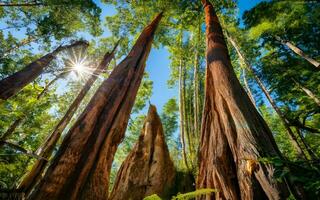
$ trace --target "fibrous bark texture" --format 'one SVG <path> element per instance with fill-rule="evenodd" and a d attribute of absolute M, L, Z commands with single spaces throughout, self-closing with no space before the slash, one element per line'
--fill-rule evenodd
<path fill-rule="evenodd" d="M 95 94 L 80 117 L 69 131 L 63 141 L 52 163 L 47 170 L 45 175 L 31 195 L 29 199 L 36 200 L 44 199 L 48 200 L 55 199 L 70 199 L 105 200 L 108 196 L 108 187 L 110 170 L 115 152 L 119 144 L 123 139 L 128 120 L 143 74 L 146 60 L 150 51 L 155 30 L 163 14 L 159 14 L 150 25 L 145 28 L 133 47 L 128 56 L 113 70 L 108 79 L 104 81 Z"/>
<path fill-rule="evenodd" d="M 78 41 L 74 43 L 69 45 L 63 46 L 58 47 L 57 49 L 50 53 L 38 59 L 31 63 L 21 70 L 5 78 L 0 81 L 0 98 L 5 100 L 11 97 L 17 93 L 24 87 L 28 84 L 36 79 L 43 71 L 55 57 L 57 53 L 61 52 L 63 50 L 77 46 L 82 45 L 88 45 L 87 42 L 82 41 Z"/>
<path fill-rule="evenodd" d="M 68 125 L 79 106 L 82 101 L 91 87 L 98 77 L 98 75 L 107 67 L 114 56 L 115 47 L 111 53 L 106 53 L 103 58 L 101 62 L 87 81 L 80 92 L 67 111 L 64 116 L 60 121 L 52 132 L 40 148 L 35 152 L 40 156 L 44 158 L 44 159 L 37 160 L 34 164 L 32 168 L 28 173 L 22 180 L 17 189 L 24 192 L 28 194 L 32 188 L 38 181 L 41 177 L 42 173 L 46 167 L 47 161 L 50 157 L 62 133 Z"/>
<path fill-rule="evenodd" d="M 175 172 L 173 163 L 170 157 L 167 145 L 165 141 L 164 134 L 161 122 L 154 105 L 150 105 L 147 117 L 145 121 L 141 134 L 138 141 L 119 169 L 113 190 L 110 196 L 109 200 L 140 200 L 149 195 L 156 194 L 161 197 L 164 197 L 173 184 Z"/>
<path fill-rule="evenodd" d="M 219 21 L 212 5 L 208 1 L 203 0 L 206 19 L 207 55 L 205 105 L 202 124 L 200 148 L 200 160 L 199 173 L 197 183 L 197 188 L 213 188 L 219 191 L 212 196 L 205 195 L 199 199 L 285 199 L 288 195 L 288 190 L 285 183 L 276 182 L 274 175 L 274 167 L 270 164 L 258 162 L 258 159 L 262 157 L 282 157 L 272 136 L 271 132 L 262 118 L 257 111 L 237 79 L 235 74 L 232 68 L 227 48 Z"/>

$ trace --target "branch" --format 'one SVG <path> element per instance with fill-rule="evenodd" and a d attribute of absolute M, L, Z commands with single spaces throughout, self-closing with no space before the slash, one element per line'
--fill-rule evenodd
<path fill-rule="evenodd" d="M 291 126 L 295 126 L 299 128 L 307 131 L 313 133 L 320 133 L 320 129 L 319 131 L 318 129 L 306 126 L 303 124 L 298 120 L 291 120 L 290 123 Z"/>
<path fill-rule="evenodd" d="M 0 7 L 25 7 L 38 6 L 42 6 L 46 5 L 43 3 L 39 3 L 35 2 L 33 3 L 0 3 Z"/>
<path fill-rule="evenodd" d="M 31 152 L 22 147 L 17 144 L 16 144 L 9 142 L 5 141 L 1 141 L 1 143 L 5 144 L 3 145 L 7 145 L 7 146 L 17 150 L 18 151 L 22 152 L 24 154 L 37 159 L 42 159 L 47 160 L 47 159 Z"/>

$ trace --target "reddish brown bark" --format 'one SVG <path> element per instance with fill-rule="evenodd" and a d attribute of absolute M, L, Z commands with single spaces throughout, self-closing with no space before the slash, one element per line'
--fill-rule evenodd
<path fill-rule="evenodd" d="M 67 111 L 64 116 L 47 139 L 43 144 L 36 152 L 40 156 L 46 159 L 45 160 L 41 159 L 36 161 L 31 169 L 22 180 L 18 187 L 18 191 L 23 191 L 28 195 L 30 191 L 38 181 L 40 179 L 43 172 L 46 166 L 48 160 L 51 156 L 54 149 L 62 133 L 65 129 L 71 120 L 79 106 L 82 101 L 91 87 L 98 77 L 97 75 L 101 73 L 109 64 L 113 57 L 114 57 L 114 53 L 117 46 L 113 49 L 111 53 L 106 53 L 103 58 L 101 62 L 94 72 L 89 78 L 80 92 Z"/>
<path fill-rule="evenodd" d="M 284 183 L 277 182 L 274 177 L 274 167 L 270 164 L 258 162 L 258 159 L 264 157 L 282 157 L 272 136 L 271 132 L 262 118 L 257 111 L 237 79 L 231 65 L 230 59 L 219 21 L 213 7 L 209 1 L 203 0 L 206 19 L 207 57 L 205 106 L 203 116 L 200 149 L 200 165 L 197 183 L 197 188 L 214 188 L 220 191 L 213 196 L 207 195 L 200 199 L 285 199 L 289 194 L 287 187 Z"/>
<path fill-rule="evenodd" d="M 58 47 L 57 49 L 50 53 L 42 57 L 31 63 L 21 70 L 15 73 L 8 77 L 1 80 L 0 83 L 0 98 L 5 100 L 11 97 L 17 93 L 24 87 L 31 82 L 36 79 L 56 56 L 56 54 L 66 49 L 81 45 L 88 45 L 86 42 L 82 41 L 78 41 L 74 43 L 69 45 L 63 46 Z"/>
<path fill-rule="evenodd" d="M 104 200 L 108 198 L 108 184 L 110 171 L 114 155 L 118 145 L 122 141 L 129 117 L 143 74 L 146 60 L 150 51 L 154 33 L 163 14 L 159 14 L 150 25 L 146 27 L 136 42 L 129 54 L 113 71 L 107 80 L 104 81 L 95 94 L 80 117 L 74 125 L 69 131 L 63 141 L 60 148 L 48 169 L 45 175 L 31 195 L 30 199 L 34 200 L 47 199 L 45 200 L 58 199 L 71 199 Z"/>
<path fill-rule="evenodd" d="M 155 106 L 150 105 L 147 117 L 144 124 L 141 134 L 138 141 L 130 153 L 122 164 L 117 174 L 117 177 L 113 189 L 109 198 L 111 200 L 140 200 L 149 195 L 156 194 L 162 198 L 166 197 L 168 190 L 173 185 L 175 173 L 174 166 L 169 154 L 168 148 L 164 136 L 163 128 Z"/>

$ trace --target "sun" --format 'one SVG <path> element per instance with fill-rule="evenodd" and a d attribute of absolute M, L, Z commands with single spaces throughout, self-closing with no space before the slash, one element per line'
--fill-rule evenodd
<path fill-rule="evenodd" d="M 99 76 L 99 75 L 96 70 L 96 62 L 95 62 L 89 57 L 88 56 L 86 49 L 82 48 L 78 49 L 72 49 L 68 51 L 67 51 L 61 56 L 63 56 L 63 60 L 65 67 L 64 71 L 65 70 L 66 72 L 70 72 L 71 77 L 76 80 L 82 81 L 86 81 L 89 78 L 93 76 Z"/>
<path fill-rule="evenodd" d="M 84 73 L 86 71 L 86 67 L 83 63 L 79 62 L 75 63 L 74 62 L 73 69 L 74 70 L 78 73 Z"/>

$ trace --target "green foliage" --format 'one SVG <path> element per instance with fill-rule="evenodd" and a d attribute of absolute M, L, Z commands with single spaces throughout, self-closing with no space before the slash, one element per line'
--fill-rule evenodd
<path fill-rule="evenodd" d="M 320 168 L 319 164 L 316 162 L 302 161 L 304 160 L 294 161 L 285 161 L 280 158 L 275 157 L 273 158 L 263 158 L 259 159 L 259 162 L 272 164 L 275 168 L 275 175 L 279 182 L 284 179 L 282 178 L 287 178 L 295 184 L 299 184 L 303 186 L 306 192 L 308 199 L 317 199 L 320 194 L 320 179 L 319 181 Z"/>
<path fill-rule="evenodd" d="M 210 194 L 217 191 L 213 189 L 198 189 L 198 190 L 191 192 L 190 192 L 183 194 L 177 194 L 177 196 L 173 196 L 171 200 L 190 200 L 200 196 Z M 161 200 L 161 198 L 157 195 L 155 194 L 144 198 L 144 200 Z"/>
<path fill-rule="evenodd" d="M 152 194 L 154 195 L 151 195 L 147 197 L 146 197 L 142 200 L 161 200 L 161 198 L 156 194 Z"/>
<path fill-rule="evenodd" d="M 138 91 L 134 106 L 132 112 L 133 113 L 137 113 L 145 107 L 146 105 L 147 100 L 149 100 L 152 94 L 153 82 L 149 79 L 149 75 L 146 73 L 145 73 Z"/>
<path fill-rule="evenodd" d="M 161 119 L 163 126 L 163 127 L 165 134 L 167 140 L 171 138 L 176 131 L 178 127 L 178 114 L 179 108 L 176 99 L 172 98 L 167 101 L 163 108 L 163 112 L 161 114 Z"/>
<path fill-rule="evenodd" d="M 200 112 L 203 108 L 205 68 L 205 55 L 204 16 L 200 0 L 147 0 L 143 1 L 105 0 L 106 6 L 112 6 L 117 11 L 115 15 L 106 17 L 103 22 L 110 31 L 113 36 L 96 38 L 102 33 L 100 18 L 101 8 L 92 0 L 42 0 L 44 6 L 0 7 L 1 28 L 0 33 L 0 79 L 4 78 L 24 67 L 29 63 L 65 41 L 79 38 L 81 34 L 89 37 L 88 33 L 95 37 L 90 43 L 88 53 L 93 63 L 98 63 L 103 54 L 112 49 L 117 40 L 121 39 L 115 59 L 120 60 L 126 55 L 143 28 L 159 11 L 166 11 L 157 31 L 154 44 L 155 48 L 166 48 L 170 54 L 170 77 L 167 85 L 172 88 L 179 86 L 179 79 L 183 75 L 181 87 L 184 91 L 185 97 L 186 124 L 192 127 L 194 119 L 194 68 L 198 65 Z M 302 137 L 316 154 L 320 156 L 320 115 L 319 106 L 294 82 L 293 78 L 314 93 L 316 97 L 320 98 L 320 72 L 284 45 L 275 39 L 275 35 L 297 46 L 310 56 L 319 61 L 320 57 L 320 4 L 310 1 L 288 0 L 277 0 L 263 1 L 243 15 L 244 27 L 240 27 L 236 14 L 236 3 L 232 0 L 211 0 L 217 11 L 225 32 L 231 35 L 235 39 L 259 77 L 271 92 L 271 96 L 277 103 L 293 130 L 298 129 Z M 6 101 L 0 101 L 0 136 L 9 128 L 13 121 L 20 117 L 26 118 L 8 140 L 16 143 L 28 150 L 35 151 L 54 127 L 82 87 L 83 81 L 75 80 L 69 74 L 52 86 L 48 92 L 40 101 L 36 98 L 46 84 L 59 72 L 66 69 L 62 60 L 63 52 L 50 66 L 41 77 L 26 87 L 16 96 Z M 289 141 L 286 131 L 275 112 L 271 108 L 252 76 L 249 72 L 247 75 L 249 86 L 253 92 L 258 108 L 271 130 L 280 150 L 287 159 L 285 162 L 277 158 L 261 159 L 261 162 L 268 162 L 275 166 L 275 173 L 279 180 L 286 176 L 295 182 L 303 184 L 311 200 L 320 195 L 319 168 L 314 162 L 308 163 L 297 159 L 292 145 Z M 145 73 L 141 84 L 127 129 L 126 136 L 118 149 L 113 163 L 110 180 L 112 186 L 117 170 L 136 142 L 145 119 L 144 110 L 152 94 L 153 83 Z M 0 188 L 11 188 L 31 165 L 34 160 L 7 146 L 0 150 Z M 165 104 L 160 115 L 171 155 L 178 169 L 183 169 L 180 140 L 178 131 L 179 123 L 179 105 L 175 96 Z M 196 159 L 199 135 L 187 142 L 187 159 L 197 165 Z M 101 74 L 99 79 L 80 106 L 73 120 L 73 123 L 81 113 L 103 79 L 109 75 Z M 233 48 L 229 45 L 230 58 L 235 71 L 240 80 L 243 66 Z M 184 194 L 179 194 L 172 199 L 191 199 L 199 195 L 215 192 L 214 190 L 204 189 Z M 144 199 L 160 199 L 156 194 Z M 115 60 L 107 70 L 114 68 Z M 196 54 L 198 59 L 196 64 Z"/>
<path fill-rule="evenodd" d="M 183 194 L 179 194 L 176 196 L 171 199 L 173 200 L 190 200 L 200 196 L 210 194 L 214 192 L 216 192 L 216 190 L 212 189 L 198 189 L 198 190 L 191 192 Z"/>

